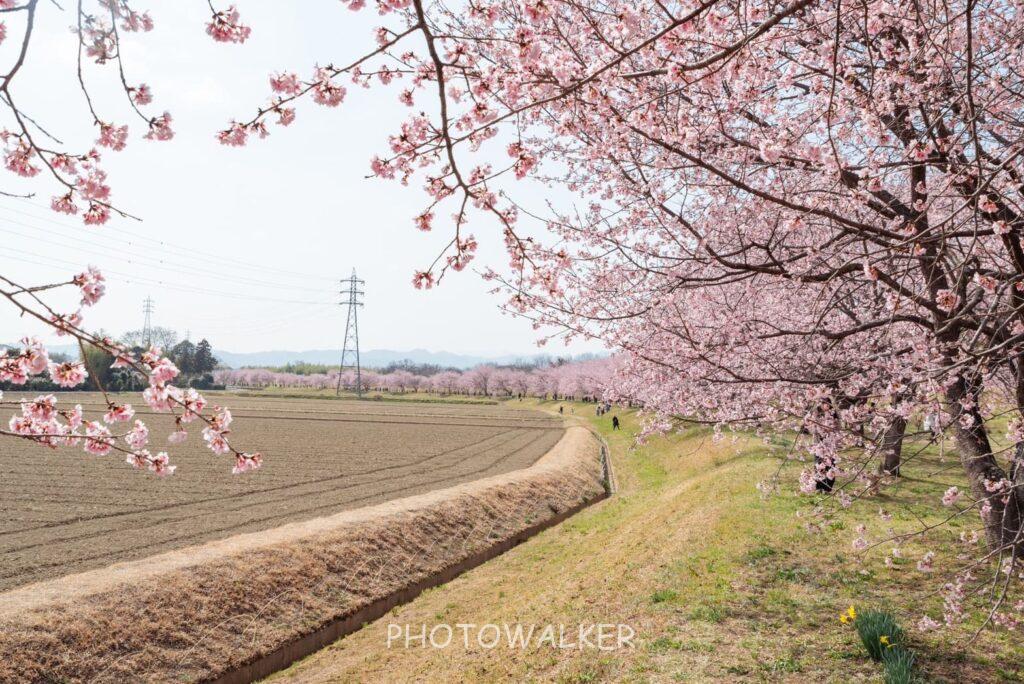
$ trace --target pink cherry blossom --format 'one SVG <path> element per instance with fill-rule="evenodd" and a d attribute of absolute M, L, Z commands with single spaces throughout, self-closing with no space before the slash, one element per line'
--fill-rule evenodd
<path fill-rule="evenodd" d="M 130 404 L 116 405 L 110 407 L 103 417 L 104 422 L 109 424 L 117 422 L 125 422 L 131 419 L 135 413 Z"/>
<path fill-rule="evenodd" d="M 252 471 L 260 468 L 262 464 L 262 456 L 258 453 L 242 453 L 237 456 L 235 465 L 232 471 L 235 474 L 239 474 Z"/>
<path fill-rule="evenodd" d="M 29 178 L 39 174 L 40 168 L 30 162 L 35 155 L 35 150 L 23 142 L 19 142 L 15 147 L 7 152 L 5 162 L 7 169 L 21 176 Z"/>
<path fill-rule="evenodd" d="M 293 96 L 299 94 L 302 89 L 302 85 L 297 74 L 293 73 L 282 73 L 270 76 L 270 81 L 271 89 L 276 93 Z"/>
<path fill-rule="evenodd" d="M 959 488 L 955 486 L 952 486 L 947 489 L 942 498 L 942 504 L 948 507 L 953 505 L 960 499 L 961 495 Z"/>
<path fill-rule="evenodd" d="M 97 145 L 104 146 L 116 151 L 122 150 L 126 145 L 128 130 L 126 125 L 118 127 L 112 124 L 100 123 L 100 135 L 96 142 Z"/>
<path fill-rule="evenodd" d="M 237 122 L 233 122 L 229 128 L 219 132 L 217 137 L 221 144 L 232 146 L 244 146 L 247 139 L 248 133 L 245 127 Z"/>
<path fill-rule="evenodd" d="M 162 357 L 153 363 L 150 372 L 150 382 L 153 387 L 161 386 L 169 382 L 178 376 L 180 372 L 178 368 L 168 359 Z"/>
<path fill-rule="evenodd" d="M 80 312 L 73 312 L 75 313 L 62 315 L 58 314 L 52 315 L 50 321 L 54 328 L 56 336 L 61 337 L 72 334 L 73 330 L 81 325 L 83 319 Z"/>
<path fill-rule="evenodd" d="M 84 306 L 91 306 L 98 302 L 103 296 L 105 292 L 104 278 L 99 270 L 91 266 L 84 272 L 79 274 L 73 279 L 73 283 L 80 288 L 82 296 L 81 304 Z"/>
<path fill-rule="evenodd" d="M 109 430 L 106 427 L 95 421 L 90 421 L 85 424 L 85 433 L 84 448 L 86 452 L 94 455 L 101 456 L 109 454 L 113 447 L 114 441 Z"/>
<path fill-rule="evenodd" d="M 431 227 L 431 223 L 434 217 L 433 212 L 427 212 L 416 217 L 416 224 L 419 229 L 423 231 L 429 231 Z"/>
<path fill-rule="evenodd" d="M 159 452 L 154 456 L 149 458 L 149 469 L 156 474 L 160 476 L 166 476 L 174 473 L 177 466 L 170 465 L 169 460 L 169 455 L 165 452 Z"/>
<path fill-rule="evenodd" d="M 149 130 L 144 137 L 149 140 L 164 141 L 170 140 L 174 137 L 174 133 L 170 126 L 172 118 L 169 112 L 164 112 L 161 116 L 155 117 L 149 121 Z"/>
<path fill-rule="evenodd" d="M 142 106 L 150 104 L 153 99 L 152 92 L 149 86 L 143 83 L 134 88 L 132 95 L 132 98 L 135 104 Z"/>
<path fill-rule="evenodd" d="M 950 290 L 946 289 L 940 290 L 936 298 L 936 305 L 947 312 L 952 311 L 959 303 L 959 296 Z"/>
<path fill-rule="evenodd" d="M 72 194 L 70 192 L 62 196 L 52 198 L 51 203 L 51 209 L 59 213 L 63 213 L 71 215 L 77 214 L 79 209 L 72 198 Z"/>
<path fill-rule="evenodd" d="M 84 223 L 88 225 L 98 225 L 106 223 L 110 216 L 110 211 L 107 206 L 94 202 L 90 202 L 89 206 L 84 215 Z"/>
<path fill-rule="evenodd" d="M 282 126 L 289 126 L 295 119 L 295 110 L 290 108 L 280 107 L 276 110 L 278 113 L 278 124 Z"/>
<path fill-rule="evenodd" d="M 332 75 L 325 69 L 317 69 L 314 84 L 312 89 L 314 102 L 329 107 L 336 107 L 344 100 L 346 93 L 346 89 L 342 86 L 336 84 L 331 81 Z"/>
<path fill-rule="evenodd" d="M 217 42 L 234 43 L 244 43 L 251 33 L 251 28 L 240 23 L 240 14 L 233 5 L 222 11 L 215 12 L 206 28 L 207 33 Z"/>
<path fill-rule="evenodd" d="M 424 289 L 422 288 L 430 289 L 434 283 L 434 276 L 429 272 L 419 271 L 414 274 L 412 281 L 416 289 Z"/>
<path fill-rule="evenodd" d="M 929 551 L 917 562 L 917 569 L 921 572 L 932 572 L 934 568 L 933 565 L 935 554 L 933 551 Z"/>
<path fill-rule="evenodd" d="M 126 442 L 132 449 L 139 450 L 148 443 L 149 431 L 146 425 L 141 420 L 135 420 L 133 428 L 126 434 L 124 438 Z"/>
<path fill-rule="evenodd" d="M 47 395 L 40 395 L 30 402 L 22 401 L 22 411 L 24 415 L 38 421 L 47 421 L 52 419 L 56 413 L 56 399 L 54 395 L 51 394 Z"/>
<path fill-rule="evenodd" d="M 76 387 L 82 384 L 88 376 L 88 374 L 83 363 L 77 362 L 67 362 L 58 364 L 50 364 L 49 373 L 52 380 L 62 387 L 69 388 Z"/>

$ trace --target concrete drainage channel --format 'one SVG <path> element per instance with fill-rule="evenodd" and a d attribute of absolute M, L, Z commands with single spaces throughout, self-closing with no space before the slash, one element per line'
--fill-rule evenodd
<path fill-rule="evenodd" d="M 413 600 L 426 590 L 439 586 L 519 545 L 544 530 L 559 524 L 591 505 L 609 498 L 615 491 L 615 483 L 611 465 L 609 447 L 603 438 L 593 430 L 589 430 L 599 443 L 604 492 L 524 529 L 427 577 L 340 617 L 301 637 L 269 653 L 209 681 L 219 684 L 247 684 L 269 676 L 314 653 L 341 638 L 384 616 L 394 608 Z"/>

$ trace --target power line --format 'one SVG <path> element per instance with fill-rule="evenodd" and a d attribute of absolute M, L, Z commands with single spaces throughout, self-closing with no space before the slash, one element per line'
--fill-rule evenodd
<path fill-rule="evenodd" d="M 122 248 L 115 248 L 102 245 L 92 245 L 92 249 L 74 244 L 70 244 L 20 232 L 9 228 L 0 228 L 1 232 L 67 249 L 72 248 L 78 251 L 97 256 L 116 259 L 122 263 L 147 267 L 168 268 L 214 279 L 282 289 L 322 292 L 324 288 L 310 287 L 272 282 L 262 278 L 253 278 L 228 274 L 222 275 L 203 268 L 198 268 L 177 262 L 145 257 L 127 256 Z M 2 220 L 27 228 L 34 227 L 7 219 Z M 80 238 L 66 235 L 53 230 L 59 236 L 77 240 Z"/>
<path fill-rule="evenodd" d="M 335 280 L 330 276 L 320 275 L 255 264 L 227 256 L 209 257 L 198 252 L 193 248 L 180 245 L 161 239 L 139 234 L 119 226 L 109 225 L 90 233 L 94 236 L 98 235 L 105 237 L 103 233 L 114 232 L 129 236 L 136 240 L 158 245 L 165 249 L 176 250 L 192 258 L 206 261 L 219 266 L 223 267 L 225 262 L 236 264 L 247 269 L 256 269 L 290 275 L 305 279 L 313 278 L 323 280 Z M 12 207 L 5 206 L 0 208 L 52 224 L 78 231 L 83 227 L 56 220 L 51 217 L 24 212 Z M 42 205 L 23 198 L 10 198 L 39 209 L 48 209 Z"/>
<path fill-rule="evenodd" d="M 324 317 L 328 309 L 337 306 L 337 302 L 306 302 L 302 301 L 244 297 L 227 293 L 210 291 L 209 295 L 239 299 L 245 299 L 259 305 L 265 309 L 266 304 L 284 304 L 289 308 L 282 315 L 252 323 L 239 325 L 237 320 L 225 320 L 221 314 L 215 317 L 199 317 L 204 320 L 217 321 L 213 324 L 203 323 L 202 328 L 244 334 L 266 334 L 294 325 L 299 321 Z M 18 256 L 19 262 L 52 269 L 66 275 L 67 269 L 53 262 L 66 264 L 77 270 L 82 268 L 83 264 L 51 257 L 43 257 L 35 253 L 0 245 L 0 251 L 5 250 L 50 259 L 49 263 Z M 127 278 L 119 278 L 111 277 L 111 271 L 105 269 L 104 274 L 109 282 L 120 282 L 132 285 L 145 285 L 153 283 L 143 283 Z M 185 288 L 177 288 L 172 284 L 160 284 L 161 289 L 174 289 L 192 294 L 196 291 Z M 189 319 L 197 317 L 190 313 Z"/>
<path fill-rule="evenodd" d="M 239 325 L 233 320 L 221 325 L 215 324 L 211 325 L 205 324 L 201 326 L 204 330 L 218 332 L 228 331 L 232 333 L 249 335 L 270 333 L 285 328 L 293 326 L 299 321 L 307 320 L 313 318 L 323 318 L 327 310 L 337 305 L 336 303 L 317 305 L 312 307 L 275 317 L 270 320 L 264 320 L 253 325 Z"/>
<path fill-rule="evenodd" d="M 193 294 L 201 294 L 225 298 L 238 299 L 259 303 L 271 302 L 291 304 L 332 304 L 329 302 L 256 296 L 250 294 L 229 292 L 225 290 L 182 286 L 176 282 L 168 282 L 158 279 L 154 279 L 105 268 L 103 270 L 105 277 L 109 274 L 121 276 L 119 279 L 107 278 L 135 285 L 141 284 Z M 82 269 L 82 263 L 40 254 L 26 250 L 22 250 L 4 245 L 0 245 L 0 250 L 23 254 L 45 260 L 44 262 L 34 261 L 22 258 L 22 262 L 58 268 L 55 264 L 66 264 L 75 269 Z"/>

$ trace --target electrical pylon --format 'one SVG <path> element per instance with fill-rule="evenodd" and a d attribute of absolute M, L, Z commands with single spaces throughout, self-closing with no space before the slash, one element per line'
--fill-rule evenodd
<path fill-rule="evenodd" d="M 363 306 L 361 299 L 364 294 L 362 288 L 366 281 L 357 278 L 355 269 L 353 269 L 351 278 L 339 280 L 341 287 L 339 294 L 347 295 L 347 299 L 338 303 L 343 306 L 347 306 L 347 316 L 343 346 L 339 369 L 336 395 L 340 395 L 343 374 L 346 367 L 355 369 L 355 385 L 357 396 L 361 398 L 362 393 L 361 376 L 361 368 L 358 331 L 358 308 Z M 354 365 L 350 362 L 354 354 Z M 347 366 L 346 360 L 350 361 Z"/>
<path fill-rule="evenodd" d="M 152 322 L 151 318 L 153 311 L 153 299 L 149 295 L 144 301 L 144 318 L 143 335 L 146 341 L 147 348 L 152 346 Z"/>

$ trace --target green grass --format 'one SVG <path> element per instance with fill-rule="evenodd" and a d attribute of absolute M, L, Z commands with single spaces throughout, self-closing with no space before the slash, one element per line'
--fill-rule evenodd
<path fill-rule="evenodd" d="M 289 670 L 287 677 L 345 681 L 422 678 L 453 681 L 590 681 L 613 682 L 704 681 L 880 682 L 884 669 L 865 653 L 855 630 L 838 619 L 849 605 L 886 607 L 903 625 L 913 625 L 922 613 L 941 617 L 942 599 L 915 568 L 924 546 L 916 542 L 904 544 L 902 559 L 889 568 L 883 563 L 889 544 L 863 557 L 851 549 L 856 527 L 864 522 L 870 539 L 936 522 L 947 512 L 935 504 L 950 484 L 962 485 L 954 454 L 928 447 L 908 461 L 899 486 L 842 509 L 821 498 L 830 511 L 824 530 L 812 534 L 805 529 L 815 500 L 795 492 L 800 464 L 782 460 L 791 445 L 785 435 L 766 442 L 742 434 L 716 442 L 707 429 L 693 429 L 635 445 L 639 417 L 630 411 L 617 411 L 624 429 L 611 431 L 611 414 L 596 419 L 592 405 L 579 404 L 574 415 L 589 422 L 610 444 L 618 494 L 396 611 L 398 622 L 429 622 L 436 613 L 464 622 L 583 623 L 624 621 L 637 629 L 637 649 L 611 653 L 532 651 L 434 651 L 383 648 L 385 627 L 378 622 Z M 916 669 L 929 681 L 970 682 L 1010 681 L 1024 679 L 1024 646 L 1010 634 L 992 629 L 970 639 L 979 622 L 974 618 L 950 630 L 924 634 L 909 629 L 907 644 L 917 655 Z M 755 484 L 780 472 L 779 492 L 764 499 Z M 508 402 L 509 406 L 538 407 L 557 412 L 558 402 Z M 936 559 L 936 568 L 952 565 L 954 549 Z M 879 507 L 892 514 L 891 522 L 880 519 Z"/>
<path fill-rule="evenodd" d="M 670 589 L 659 589 L 652 593 L 650 599 L 652 603 L 659 603 L 672 602 L 679 598 L 678 592 Z"/>

